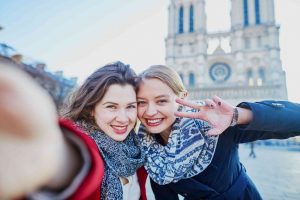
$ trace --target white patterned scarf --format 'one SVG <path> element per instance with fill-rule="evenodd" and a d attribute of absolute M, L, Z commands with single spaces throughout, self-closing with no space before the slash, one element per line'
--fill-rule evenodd
<path fill-rule="evenodd" d="M 159 143 L 154 136 L 148 133 L 144 125 L 141 125 L 138 134 L 138 136 L 141 142 L 146 155 L 146 161 L 145 168 L 152 180 L 161 185 L 167 184 L 173 182 L 177 182 L 182 179 L 186 179 L 194 176 L 200 173 L 206 169 L 212 161 L 217 144 L 218 136 L 211 136 L 207 135 L 207 131 L 210 129 L 210 125 L 206 122 L 201 120 L 185 118 L 177 118 L 173 124 L 171 133 L 169 137 L 168 143 L 165 147 Z M 193 112 L 196 110 L 189 110 Z"/>
<path fill-rule="evenodd" d="M 82 120 L 76 122 L 77 126 L 86 131 L 89 136 L 94 140 L 97 145 L 102 157 L 104 161 L 104 175 L 103 180 L 101 186 L 101 200 L 123 200 L 123 191 L 120 179 L 120 177 L 128 177 L 133 175 L 137 170 L 139 168 L 144 165 L 145 161 L 145 155 L 140 145 L 135 132 L 132 130 L 124 141 L 120 142 L 114 140 L 110 137 L 97 128 L 86 122 Z"/>

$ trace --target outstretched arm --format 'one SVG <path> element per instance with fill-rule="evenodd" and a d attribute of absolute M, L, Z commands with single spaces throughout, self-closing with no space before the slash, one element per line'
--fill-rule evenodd
<path fill-rule="evenodd" d="M 234 116 L 234 110 L 236 109 L 237 113 L 235 113 L 237 122 L 235 124 L 246 124 L 250 123 L 253 117 L 252 115 L 252 111 L 248 109 L 233 106 L 219 97 L 216 96 L 211 99 L 207 99 L 201 104 L 181 99 L 180 98 L 176 99 L 176 102 L 182 105 L 198 110 L 197 112 L 176 112 L 175 115 L 181 117 L 193 118 L 200 119 L 206 121 L 211 124 L 212 128 L 207 133 L 211 135 L 216 135 L 220 134 L 229 127 L 232 123 Z"/>
<path fill-rule="evenodd" d="M 6 199 L 17 198 L 35 190 L 41 187 L 46 187 L 52 189 L 60 189 L 67 185 L 77 171 L 80 164 L 80 159 L 74 149 L 65 140 L 58 125 L 56 111 L 53 103 L 48 94 L 44 91 L 35 83 L 31 79 L 28 75 L 17 69 L 12 65 L 0 63 L 0 134 L 0 156 L 1 160 L 0 169 L 0 199 Z"/>

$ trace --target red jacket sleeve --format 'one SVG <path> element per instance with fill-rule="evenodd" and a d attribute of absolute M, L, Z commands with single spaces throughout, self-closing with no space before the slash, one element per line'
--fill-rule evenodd
<path fill-rule="evenodd" d="M 85 133 L 81 130 L 71 121 L 64 119 L 60 119 L 59 123 L 61 127 L 68 129 L 69 131 L 73 133 L 77 136 L 83 141 L 87 148 L 91 157 L 91 167 L 87 175 L 84 179 L 84 180 L 80 185 L 78 189 L 76 190 L 74 194 L 73 193 L 69 199 L 70 200 L 81 200 L 85 199 L 94 200 L 99 200 L 100 198 L 100 188 L 102 181 L 104 173 L 104 163 L 97 146 L 93 140 Z"/>

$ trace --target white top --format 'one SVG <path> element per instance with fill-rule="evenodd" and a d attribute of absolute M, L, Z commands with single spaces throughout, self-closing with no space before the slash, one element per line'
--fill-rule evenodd
<path fill-rule="evenodd" d="M 122 183 L 123 195 L 123 200 L 139 200 L 141 195 L 140 188 L 138 181 L 137 175 L 135 172 L 135 174 L 129 177 L 126 177 L 126 178 L 128 181 L 128 183 L 124 185 Z M 121 183 L 123 182 L 120 179 Z"/>

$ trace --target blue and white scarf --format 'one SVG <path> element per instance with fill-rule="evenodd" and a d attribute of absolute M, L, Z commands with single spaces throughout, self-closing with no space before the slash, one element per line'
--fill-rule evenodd
<path fill-rule="evenodd" d="M 207 135 L 207 131 L 210 129 L 210 125 L 206 122 L 201 120 L 185 118 L 177 118 L 174 123 L 172 129 L 168 142 L 166 146 L 161 145 L 151 134 L 147 132 L 145 126 L 141 125 L 138 134 L 138 136 L 141 142 L 146 155 L 146 162 L 145 167 L 152 180 L 161 185 L 167 184 L 173 182 L 177 182 L 182 179 L 186 179 L 194 176 L 200 173 L 206 169 L 212 161 L 217 144 L 218 136 L 211 136 Z"/>
<path fill-rule="evenodd" d="M 111 138 L 104 133 L 99 129 L 88 123 L 84 121 L 77 121 L 76 124 L 86 132 L 96 143 L 104 161 L 104 175 L 103 180 L 101 186 L 101 200 L 123 200 L 123 191 L 120 179 L 120 177 L 128 177 L 133 175 L 145 162 L 145 155 L 138 141 L 136 133 L 133 131 L 131 131 L 125 140 L 121 142 L 116 141 Z"/>

